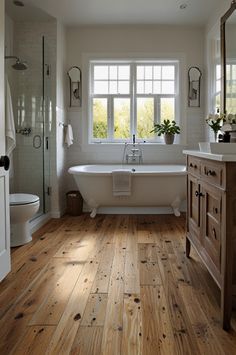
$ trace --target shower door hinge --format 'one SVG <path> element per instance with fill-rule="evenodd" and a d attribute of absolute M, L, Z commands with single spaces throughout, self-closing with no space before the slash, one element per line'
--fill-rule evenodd
<path fill-rule="evenodd" d="M 50 196 L 51 196 L 52 189 L 49 185 L 47 188 L 47 195 Z"/>

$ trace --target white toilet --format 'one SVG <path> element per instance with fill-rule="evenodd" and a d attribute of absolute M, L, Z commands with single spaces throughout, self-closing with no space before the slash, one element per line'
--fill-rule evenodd
<path fill-rule="evenodd" d="M 32 240 L 29 223 L 30 219 L 35 215 L 39 208 L 40 204 L 40 200 L 38 196 L 29 194 L 15 193 L 17 194 L 10 194 L 10 211 L 11 233 L 11 247 L 19 246 L 27 243 Z"/>

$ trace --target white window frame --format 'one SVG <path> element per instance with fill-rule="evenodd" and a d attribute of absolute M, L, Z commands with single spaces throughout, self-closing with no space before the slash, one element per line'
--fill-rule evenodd
<path fill-rule="evenodd" d="M 175 121 L 180 125 L 180 97 L 179 93 L 180 89 L 180 63 L 179 59 L 145 60 L 134 60 L 130 59 L 126 60 L 90 60 L 89 63 L 89 97 L 88 101 L 89 125 L 89 136 L 88 143 L 123 143 L 131 140 L 132 134 L 136 132 L 137 123 L 136 108 L 137 98 L 154 98 L 154 122 L 157 123 L 160 118 L 160 102 L 161 98 L 166 98 L 170 97 L 175 99 Z M 175 94 L 136 94 L 136 87 L 137 80 L 136 75 L 136 68 L 138 65 L 151 66 L 157 65 L 164 66 L 168 66 L 172 65 L 175 66 Z M 94 72 L 94 66 L 98 65 L 130 65 L 130 94 L 93 94 Z M 115 139 L 113 135 L 114 131 L 114 127 L 113 106 L 114 98 L 130 98 L 130 139 Z M 93 138 L 93 107 L 92 103 L 94 98 L 107 98 L 108 102 L 108 138 L 104 139 Z M 136 142 L 155 143 L 163 143 L 163 137 L 159 137 L 155 135 L 154 139 L 146 138 L 148 139 L 138 138 L 136 133 Z"/>

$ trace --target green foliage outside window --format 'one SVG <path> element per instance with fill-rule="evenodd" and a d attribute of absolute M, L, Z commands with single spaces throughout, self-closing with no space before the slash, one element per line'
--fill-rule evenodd
<path fill-rule="evenodd" d="M 137 137 L 144 139 L 150 138 L 154 138 L 154 133 L 150 131 L 152 131 L 154 123 L 154 108 L 153 99 L 147 98 L 138 98 L 137 111 Z M 106 139 L 108 135 L 107 103 L 107 99 L 101 98 L 97 98 L 93 100 L 93 138 L 102 139 Z M 125 100 L 115 107 L 114 118 L 114 139 L 131 139 L 130 128 L 130 109 L 129 100 Z M 174 118 L 174 109 L 173 102 L 167 100 L 163 100 L 161 107 L 161 121 L 168 119 L 172 121 Z"/>
<path fill-rule="evenodd" d="M 102 139 L 107 138 L 107 100 L 105 99 L 94 99 L 93 102 L 93 137 L 96 138 Z"/>

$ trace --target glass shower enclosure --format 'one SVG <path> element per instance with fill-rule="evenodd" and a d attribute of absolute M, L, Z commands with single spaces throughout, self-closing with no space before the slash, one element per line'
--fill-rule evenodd
<path fill-rule="evenodd" d="M 14 151 L 13 162 L 14 171 L 13 174 L 13 192 L 34 194 L 40 196 L 40 208 L 36 216 L 37 217 L 50 211 L 50 143 L 49 139 L 51 131 L 52 108 L 51 89 L 51 76 L 50 55 L 45 36 L 40 36 L 39 40 L 21 42 L 17 49 L 17 55 L 22 58 L 27 62 L 27 70 L 14 71 L 13 81 L 13 106 L 15 119 L 16 133 L 16 147 Z"/>

